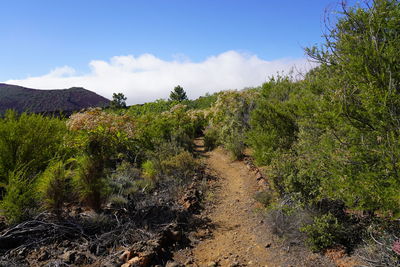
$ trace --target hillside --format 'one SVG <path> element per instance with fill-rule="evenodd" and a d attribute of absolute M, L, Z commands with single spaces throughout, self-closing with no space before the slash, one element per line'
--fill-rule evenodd
<path fill-rule="evenodd" d="M 44 90 L 32 89 L 19 86 L 0 83 L 0 114 L 4 113 L 7 109 L 13 109 L 19 112 L 27 111 L 35 113 L 39 113 L 58 112 L 62 111 L 66 113 L 69 113 L 73 111 L 77 111 L 87 107 L 104 106 L 108 105 L 109 100 L 95 93 L 83 88 L 75 87 L 68 89 Z"/>

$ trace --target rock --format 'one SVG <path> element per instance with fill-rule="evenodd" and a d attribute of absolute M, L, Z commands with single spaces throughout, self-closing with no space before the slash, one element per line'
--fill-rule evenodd
<path fill-rule="evenodd" d="M 212 261 L 208 263 L 207 266 L 208 267 L 217 267 L 218 266 L 216 262 Z"/>
<path fill-rule="evenodd" d="M 271 243 L 267 243 L 265 246 L 265 248 L 270 248 L 272 244 Z"/>
<path fill-rule="evenodd" d="M 120 262 L 125 263 L 131 258 L 131 254 L 130 251 L 127 250 L 123 252 L 119 258 Z"/>
<path fill-rule="evenodd" d="M 136 256 L 137 257 L 134 257 L 131 259 L 126 263 L 121 265 L 121 267 L 130 267 L 143 266 L 145 265 L 141 265 L 140 262 L 140 257 Z"/>
<path fill-rule="evenodd" d="M 165 266 L 166 267 L 179 267 L 180 266 L 179 263 L 178 263 L 174 261 L 168 261 Z"/>
<path fill-rule="evenodd" d="M 253 265 L 253 261 L 250 261 L 246 264 L 250 265 Z"/>
<path fill-rule="evenodd" d="M 66 252 L 59 257 L 65 262 L 68 263 L 73 263 L 75 259 L 76 253 L 75 251 L 68 251 Z"/>

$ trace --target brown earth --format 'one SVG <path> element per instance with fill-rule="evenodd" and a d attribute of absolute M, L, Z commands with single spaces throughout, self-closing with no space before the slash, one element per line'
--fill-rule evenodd
<path fill-rule="evenodd" d="M 304 246 L 289 247 L 271 234 L 261 214 L 257 209 L 261 205 L 254 200 L 255 193 L 260 189 L 256 173 L 250 170 L 244 161 L 232 161 L 227 153 L 223 149 L 219 148 L 210 152 L 203 153 L 203 159 L 209 171 L 218 178 L 207 195 L 208 200 L 202 216 L 207 217 L 210 223 L 199 229 L 191 236 L 193 247 L 177 252 L 174 257 L 175 261 L 186 266 L 335 266 L 330 260 L 319 254 L 310 253 Z M 202 151 L 202 140 L 198 138 L 196 142 L 200 154 Z"/>

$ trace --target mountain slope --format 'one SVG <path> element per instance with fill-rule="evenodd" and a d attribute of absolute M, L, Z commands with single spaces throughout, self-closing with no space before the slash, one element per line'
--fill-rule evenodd
<path fill-rule="evenodd" d="M 32 89 L 19 86 L 0 83 L 0 114 L 4 113 L 7 109 L 13 109 L 19 112 L 28 111 L 26 112 L 41 113 L 63 112 L 67 114 L 84 108 L 102 106 L 107 106 L 111 102 L 107 99 L 91 91 L 82 88 L 74 87 L 69 89 L 45 90 Z"/>

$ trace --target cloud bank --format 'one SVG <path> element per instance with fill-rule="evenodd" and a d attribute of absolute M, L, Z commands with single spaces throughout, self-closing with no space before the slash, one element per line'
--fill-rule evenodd
<path fill-rule="evenodd" d="M 164 61 L 150 54 L 144 54 L 136 57 L 131 55 L 113 57 L 108 61 L 94 60 L 89 63 L 90 72 L 85 74 L 78 74 L 76 70 L 68 66 L 56 68 L 45 75 L 18 80 L 9 80 L 5 83 L 40 89 L 68 88 L 73 87 L 84 87 L 110 99 L 113 92 L 122 92 L 128 99 L 128 104 L 144 103 L 161 98 L 168 98 L 170 91 L 177 85 L 181 85 L 185 90 L 189 98 L 193 99 L 205 94 L 228 89 L 241 89 L 247 87 L 259 86 L 271 76 L 281 72 L 288 73 L 291 69 L 295 68 L 304 72 L 310 69 L 314 66 L 304 58 L 296 59 L 283 59 L 268 61 L 261 59 L 257 56 L 233 51 L 229 51 L 210 57 L 201 62 L 192 62 L 183 57 L 178 57 L 172 61 Z"/>

